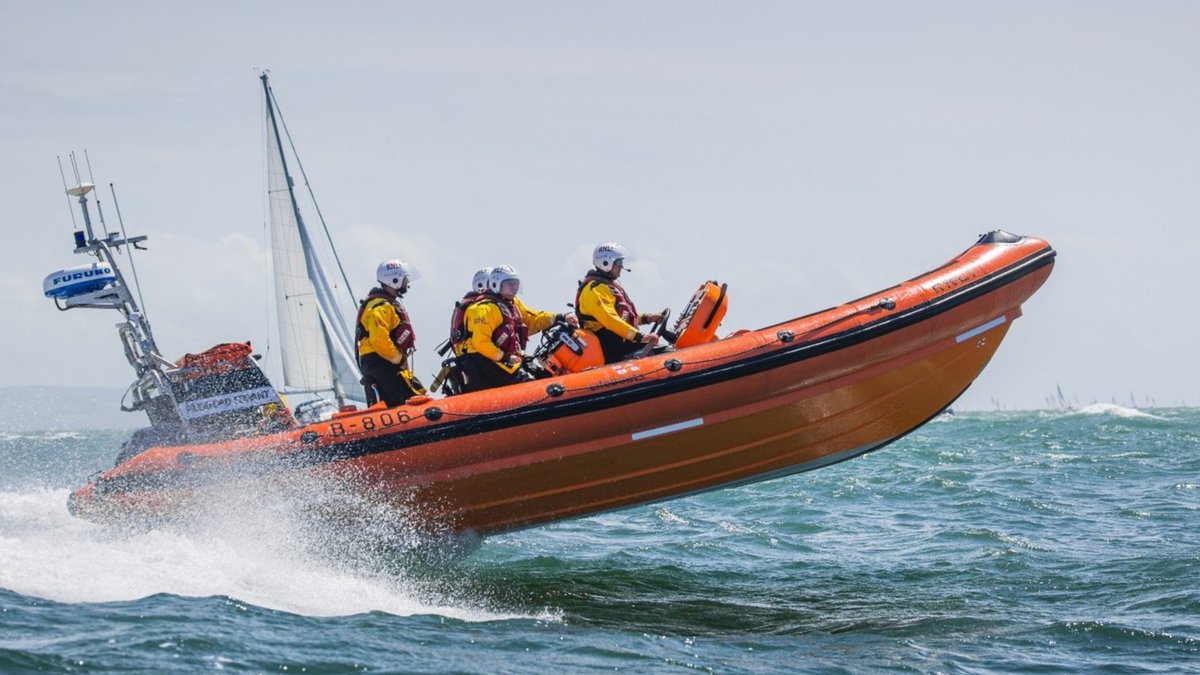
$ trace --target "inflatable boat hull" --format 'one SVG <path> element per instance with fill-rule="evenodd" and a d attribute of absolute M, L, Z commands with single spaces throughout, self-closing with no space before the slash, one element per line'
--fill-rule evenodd
<path fill-rule="evenodd" d="M 71 495 L 71 512 L 93 520 L 167 513 L 185 502 L 203 507 L 205 487 L 230 475 L 297 472 L 344 482 L 363 494 L 400 503 L 416 521 L 440 530 L 487 535 L 816 469 L 877 449 L 912 431 L 950 405 L 981 373 L 1028 299 L 1050 275 L 1056 253 L 1045 241 L 993 232 L 942 267 L 881 292 L 821 312 L 678 351 L 563 376 L 391 409 L 374 408 L 284 433 L 210 445 L 152 448 L 97 477 Z"/>

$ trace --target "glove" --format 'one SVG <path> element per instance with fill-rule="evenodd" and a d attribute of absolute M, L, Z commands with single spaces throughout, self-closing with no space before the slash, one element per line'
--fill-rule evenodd
<path fill-rule="evenodd" d="M 662 320 L 662 313 L 647 313 L 642 315 L 642 319 L 641 323 L 646 324 L 651 324 L 656 323 Z"/>

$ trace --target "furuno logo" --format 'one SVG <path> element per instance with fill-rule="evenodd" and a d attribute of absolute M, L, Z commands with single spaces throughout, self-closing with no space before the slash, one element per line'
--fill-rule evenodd
<path fill-rule="evenodd" d="M 112 273 L 110 269 L 106 267 L 99 267 L 54 277 L 52 281 L 55 286 L 62 284 L 89 278 L 96 277 L 110 276 Z"/>

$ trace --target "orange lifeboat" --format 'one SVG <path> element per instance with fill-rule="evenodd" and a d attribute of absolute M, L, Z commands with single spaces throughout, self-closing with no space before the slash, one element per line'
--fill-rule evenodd
<path fill-rule="evenodd" d="M 222 474 L 214 469 L 246 466 L 329 475 L 369 495 L 396 495 L 421 520 L 445 530 L 486 535 L 798 473 L 843 461 L 884 446 L 914 430 L 949 406 L 976 378 L 999 346 L 1025 302 L 1049 277 L 1057 254 L 1044 240 L 994 231 L 941 267 L 880 292 L 819 312 L 715 340 L 727 301 L 724 287 L 704 283 L 681 318 L 676 351 L 600 366 L 588 355 L 586 333 L 577 333 L 584 345 L 560 345 L 554 356 L 561 375 L 487 391 L 438 399 L 413 399 L 404 406 L 342 413 L 329 420 L 268 434 L 199 445 L 152 447 L 77 488 L 69 502 L 74 515 L 94 520 L 164 513 L 199 494 Z"/>

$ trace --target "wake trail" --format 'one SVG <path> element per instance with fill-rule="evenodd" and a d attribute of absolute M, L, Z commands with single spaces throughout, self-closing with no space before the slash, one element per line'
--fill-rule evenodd
<path fill-rule="evenodd" d="M 94 603 L 135 600 L 158 594 L 192 597 L 227 596 L 248 604 L 308 616 L 344 616 L 376 611 L 399 616 L 430 614 L 471 622 L 513 619 L 555 619 L 550 617 L 491 610 L 466 588 L 460 598 L 442 588 L 435 592 L 404 576 L 342 563 L 312 554 L 309 522 L 280 518 L 280 511 L 232 509 L 217 514 L 192 530 L 166 529 L 120 530 L 71 518 L 66 509 L 67 489 L 38 489 L 0 492 L 0 587 L 25 595 L 66 603 Z"/>

